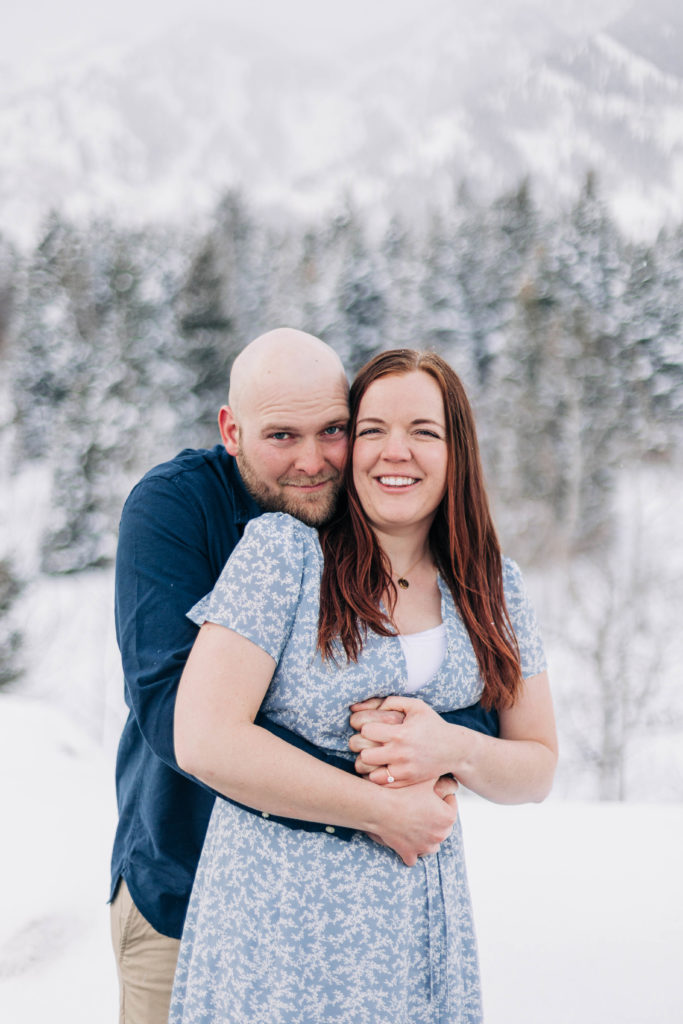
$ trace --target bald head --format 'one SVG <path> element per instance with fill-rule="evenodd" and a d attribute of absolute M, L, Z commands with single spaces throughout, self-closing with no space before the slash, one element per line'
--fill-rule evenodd
<path fill-rule="evenodd" d="M 238 423 L 242 415 L 248 415 L 250 410 L 263 392 L 275 388 L 283 392 L 298 392 L 304 389 L 310 391 L 321 383 L 342 388 L 347 394 L 348 386 L 343 366 L 339 357 L 333 349 L 318 338 L 305 332 L 290 328 L 278 328 L 263 334 L 247 345 L 234 360 L 231 372 L 228 402 Z"/>
<path fill-rule="evenodd" d="M 348 384 L 340 359 L 331 348 L 312 335 L 289 328 L 280 328 L 262 335 L 249 344 L 233 362 L 228 404 L 219 411 L 219 425 L 227 452 L 235 457 L 242 479 L 247 489 L 264 510 L 288 512 L 311 525 L 320 525 L 332 514 L 340 486 L 347 445 Z"/>

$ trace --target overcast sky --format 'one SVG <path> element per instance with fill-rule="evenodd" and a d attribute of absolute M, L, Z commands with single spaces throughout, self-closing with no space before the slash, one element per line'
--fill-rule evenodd
<path fill-rule="evenodd" d="M 432 0 L 348 0 L 341 2 L 323 0 L 114 0 L 103 1 L 71 0 L 18 0 L 7 12 L 13 31 L 0 34 L 0 45 L 4 59 L 10 59 L 19 51 L 29 55 L 31 51 L 45 53 L 52 49 L 98 37 L 134 38 L 192 16 L 217 15 L 249 27 L 268 30 L 290 44 L 299 41 L 325 47 L 343 45 L 385 26 L 389 18 L 395 23 L 430 5 Z"/>
<path fill-rule="evenodd" d="M 440 2 L 462 4 L 463 0 L 298 0 L 105 0 L 13 0 L 3 14 L 3 31 L 0 35 L 0 60 L 11 63 L 42 60 L 52 52 L 104 38 L 132 40 L 188 17 L 199 17 L 203 12 L 224 17 L 249 27 L 267 29 L 286 45 L 330 52 L 411 20 Z M 577 12 L 572 22 L 578 24 L 587 16 L 595 16 L 596 6 L 602 13 L 627 4 L 628 0 L 554 0 L 551 10 L 566 15 L 568 11 Z M 547 7 L 547 0 L 472 0 L 502 7 L 516 6 L 522 3 Z"/>

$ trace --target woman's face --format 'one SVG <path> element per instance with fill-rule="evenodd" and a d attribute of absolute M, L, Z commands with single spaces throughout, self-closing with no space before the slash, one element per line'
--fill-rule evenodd
<path fill-rule="evenodd" d="M 352 456 L 353 479 L 361 503 L 372 528 L 389 533 L 402 533 L 419 527 L 428 530 L 445 492 L 448 454 L 443 400 L 439 386 L 432 377 L 421 371 L 381 377 L 370 385 L 360 402 Z"/>

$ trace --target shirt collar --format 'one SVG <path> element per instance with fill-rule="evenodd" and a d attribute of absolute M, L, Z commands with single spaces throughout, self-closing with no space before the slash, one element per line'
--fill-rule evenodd
<path fill-rule="evenodd" d="M 236 459 L 233 456 L 232 461 L 233 470 L 235 478 L 234 498 L 235 506 L 235 521 L 237 525 L 243 526 L 253 518 L 262 514 L 263 510 L 249 493 L 246 488 L 238 468 Z"/>

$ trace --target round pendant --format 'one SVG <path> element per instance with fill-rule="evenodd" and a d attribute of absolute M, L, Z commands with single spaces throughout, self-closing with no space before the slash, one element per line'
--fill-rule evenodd
<path fill-rule="evenodd" d="M 409 581 L 403 577 L 399 577 L 397 581 L 399 587 L 403 589 L 408 589 L 409 585 Z"/>

